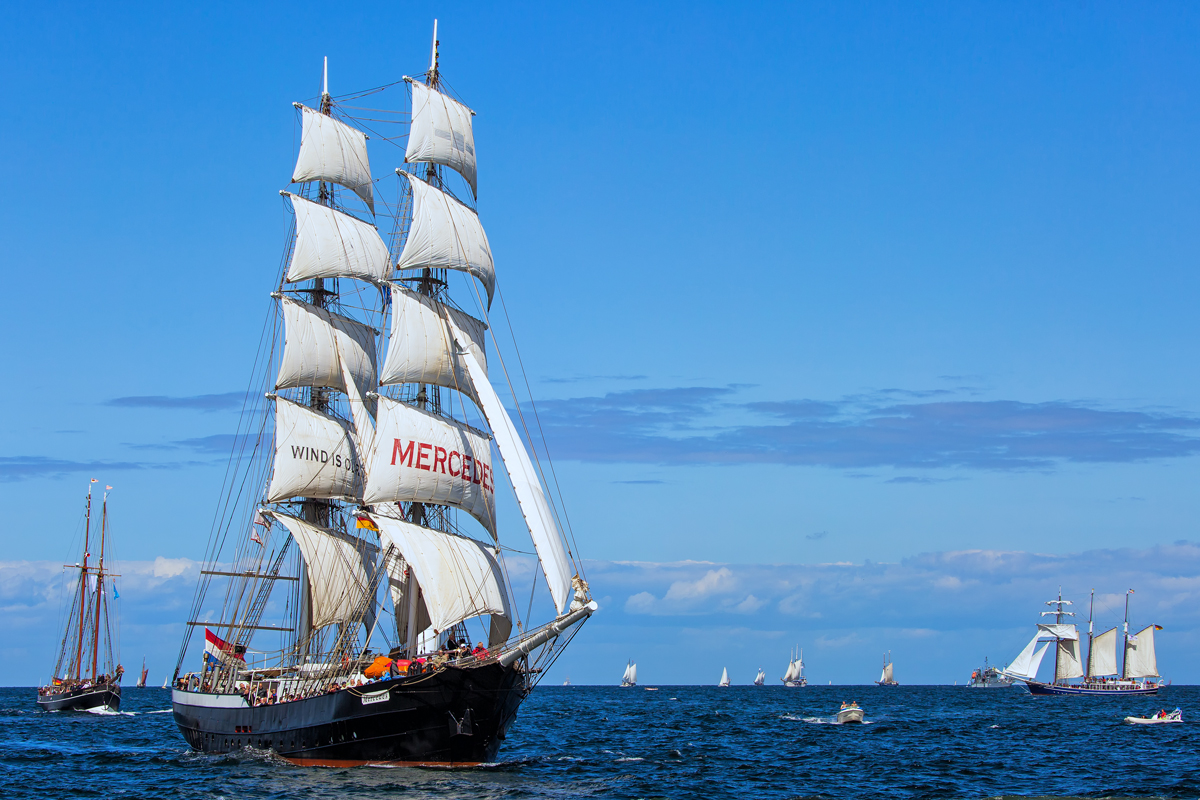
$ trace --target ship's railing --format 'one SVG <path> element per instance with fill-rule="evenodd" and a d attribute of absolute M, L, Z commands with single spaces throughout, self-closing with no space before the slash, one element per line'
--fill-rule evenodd
<path fill-rule="evenodd" d="M 183 690 L 209 693 L 245 695 L 252 704 L 263 698 L 284 694 L 289 699 L 301 699 L 332 691 L 369 685 L 381 679 L 367 679 L 363 671 L 379 656 L 363 652 L 358 658 L 284 666 L 266 666 L 267 658 L 249 659 L 239 664 L 224 663 L 211 666 L 201 674 L 189 673 L 183 677 Z M 458 653 L 435 652 L 423 654 L 412 660 L 420 664 L 419 673 L 432 672 L 447 666 L 473 667 L 495 662 L 505 667 L 519 661 L 526 661 L 526 671 L 530 677 L 541 673 L 556 656 L 558 639 L 573 631 L 599 607 L 593 601 L 539 627 L 526 631 L 516 638 L 480 653 L 462 651 Z M 527 663 L 532 654 L 534 663 Z"/>

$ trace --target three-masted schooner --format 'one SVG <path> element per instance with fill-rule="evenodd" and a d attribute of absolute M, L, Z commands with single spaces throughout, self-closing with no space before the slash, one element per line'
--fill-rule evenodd
<path fill-rule="evenodd" d="M 784 675 L 781 679 L 785 687 L 794 688 L 807 686 L 807 679 L 804 675 L 803 649 L 798 647 L 793 649 L 789 659 L 789 665 Z"/>
<path fill-rule="evenodd" d="M 261 390 L 251 392 L 174 679 L 173 717 L 194 749 L 217 754 L 242 747 L 269 748 L 294 763 L 313 765 L 409 764 L 470 765 L 494 760 L 523 700 L 596 606 L 564 535 L 557 505 L 548 496 L 553 470 L 521 441 L 538 424 L 519 412 L 515 423 L 489 381 L 484 339 L 496 281 L 492 253 L 476 211 L 477 175 L 471 110 L 448 95 L 440 78 L 436 21 L 430 67 L 421 79 L 404 78 L 411 102 L 390 247 L 370 221 L 382 200 L 369 169 L 364 128 L 390 113 L 373 108 L 356 117 L 352 101 L 378 89 L 334 101 L 325 79 L 317 108 L 296 104 L 302 128 L 292 191 L 283 193 L 295 216 L 257 369 Z M 498 536 L 495 491 L 505 477 L 513 490 L 540 565 L 524 595 L 547 583 L 554 619 L 534 628 L 520 615 Z M 185 672 L 193 632 L 204 630 L 203 663 Z M 515 368 L 496 353 L 501 375 L 508 379 Z M 207 618 L 214 594 L 223 605 L 219 617 Z M 388 330 L 382 366 L 375 354 Z M 452 298 L 451 278 L 467 288 Z M 494 468 L 493 443 L 504 467 Z"/>
<path fill-rule="evenodd" d="M 1004 670 L 1004 674 L 1024 682 L 1030 693 L 1040 695 L 1156 695 L 1162 683 L 1154 679 L 1159 677 L 1155 653 L 1154 634 L 1162 626 L 1150 625 L 1133 636 L 1129 632 L 1129 599 L 1134 590 L 1127 591 L 1125 598 L 1125 620 L 1123 624 L 1124 654 L 1123 664 L 1118 670 L 1116 650 L 1117 631 L 1115 627 L 1094 636 L 1094 589 L 1091 596 L 1088 631 L 1088 653 L 1085 662 L 1080 656 L 1080 638 L 1076 625 L 1064 620 L 1075 613 L 1064 609 L 1073 602 L 1063 599 L 1060 587 L 1057 599 L 1045 602 L 1052 610 L 1041 612 L 1043 616 L 1054 616 L 1054 622 L 1038 624 L 1036 633 L 1015 660 Z M 1046 651 L 1052 645 L 1055 653 L 1054 679 L 1048 684 L 1035 679 Z"/>
<path fill-rule="evenodd" d="M 71 605 L 55 668 L 50 683 L 38 688 L 38 706 L 47 711 L 104 709 L 119 710 L 121 698 L 120 681 L 124 671 L 113 651 L 113 626 L 116 622 L 116 613 L 111 609 L 108 595 L 111 579 L 118 576 L 106 568 L 105 562 L 109 532 L 108 527 L 107 498 L 112 486 L 106 486 L 102 502 L 99 536 L 98 559 L 94 565 L 90 564 L 91 549 L 94 544 L 92 527 L 92 487 L 97 481 L 93 478 L 89 484 L 86 504 L 83 561 L 63 568 L 78 571 L 78 584 L 71 593 Z"/>

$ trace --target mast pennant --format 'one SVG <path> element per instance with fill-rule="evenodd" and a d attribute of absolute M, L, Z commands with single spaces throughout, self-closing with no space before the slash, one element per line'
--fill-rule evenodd
<path fill-rule="evenodd" d="M 432 626 L 439 631 L 446 630 L 461 621 L 490 613 L 494 622 L 498 616 L 507 623 L 499 626 L 502 630 L 511 630 L 511 618 L 503 577 L 497 559 L 483 544 L 473 539 L 441 532 L 375 513 L 372 517 L 380 531 L 382 545 L 395 547 L 412 570 L 419 584 Z M 392 579 L 400 582 L 404 575 L 391 575 Z"/>
<path fill-rule="evenodd" d="M 349 374 L 361 393 L 374 390 L 376 383 L 376 354 L 374 329 L 362 323 L 286 296 L 281 296 L 285 325 L 285 344 L 275 388 L 321 387 L 347 391 L 345 373 Z"/>
<path fill-rule="evenodd" d="M 386 385 L 407 383 L 432 384 L 457 390 L 479 403 L 461 354 L 463 349 L 475 356 L 487 370 L 484 350 L 486 325 L 477 319 L 419 293 L 400 287 L 392 286 L 392 311 L 389 347 L 380 376 L 380 383 Z"/>
<path fill-rule="evenodd" d="M 287 192 L 280 192 L 291 201 L 296 217 L 297 238 L 285 280 L 293 283 L 310 279 L 345 277 L 381 284 L 388 278 L 392 271 L 388 250 L 375 227 L 352 216 Z"/>
<path fill-rule="evenodd" d="M 395 502 L 417 502 L 450 505 L 465 510 L 478 520 L 495 539 L 496 532 L 494 474 L 491 464 L 491 449 L 485 435 L 465 425 L 380 395 L 376 431 L 366 459 L 367 477 L 363 501 L 365 505 Z"/>
<path fill-rule="evenodd" d="M 560 615 L 566 612 L 572 598 L 572 567 L 561 536 L 531 460 L 510 417 L 490 383 L 481 365 L 471 354 L 463 355 L 486 418 L 493 431 L 496 443 L 506 467 L 516 497 L 537 552 L 556 608 Z"/>
<path fill-rule="evenodd" d="M 300 150 L 292 177 L 292 183 L 315 181 L 331 182 L 349 189 L 357 194 L 374 214 L 373 187 L 366 146 L 366 137 L 364 133 L 327 115 L 297 103 L 295 106 L 301 110 L 303 119 Z"/>
<path fill-rule="evenodd" d="M 455 169 L 468 183 L 477 197 L 476 159 L 471 118 L 474 114 L 468 107 L 427 86 L 406 76 L 412 90 L 412 121 L 405 156 L 405 163 L 422 162 L 439 164 Z"/>
<path fill-rule="evenodd" d="M 480 281 L 487 293 L 489 308 L 494 294 L 495 280 L 494 262 L 486 234 L 475 212 L 449 195 L 415 176 L 398 169 L 397 173 L 408 180 L 413 194 L 413 209 L 411 226 L 396 265 L 397 270 L 428 268 L 451 269 L 466 272 Z"/>
<path fill-rule="evenodd" d="M 359 499 L 362 495 L 362 473 L 353 439 L 346 422 L 281 397 L 276 397 L 275 444 L 274 468 L 267 499 L 269 503 L 282 502 L 294 497 L 334 499 L 339 498 Z"/>
<path fill-rule="evenodd" d="M 299 546 L 305 562 L 312 602 L 312 628 L 317 629 L 331 624 L 362 622 L 370 629 L 374 620 L 374 601 L 369 597 L 375 571 L 374 561 L 379 549 L 374 545 L 348 537 L 279 512 L 262 509 L 260 513 L 273 517 L 285 526 Z M 359 615 L 365 605 L 368 615 L 363 619 Z"/>

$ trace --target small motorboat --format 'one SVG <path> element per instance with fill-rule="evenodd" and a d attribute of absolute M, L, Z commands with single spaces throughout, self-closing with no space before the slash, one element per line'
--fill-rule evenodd
<path fill-rule="evenodd" d="M 1181 709 L 1177 708 L 1171 712 L 1161 711 L 1156 715 L 1149 717 L 1139 717 L 1129 716 L 1124 719 L 1124 723 L 1142 725 L 1173 723 L 1183 723 L 1183 718 Z"/>
<path fill-rule="evenodd" d="M 837 715 L 836 720 L 836 724 L 857 723 L 863 723 L 864 719 L 864 712 L 858 705 L 856 701 L 848 703 L 843 702 L 842 706 Z"/>

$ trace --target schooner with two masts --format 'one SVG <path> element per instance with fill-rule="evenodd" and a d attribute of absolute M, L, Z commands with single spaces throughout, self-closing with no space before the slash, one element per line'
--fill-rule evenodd
<path fill-rule="evenodd" d="M 1043 616 L 1054 616 L 1054 622 L 1039 624 L 1033 637 L 1013 662 L 1003 671 L 1005 675 L 1023 681 L 1032 695 L 1156 695 L 1161 685 L 1157 667 L 1153 632 L 1162 628 L 1153 624 L 1133 635 L 1129 633 L 1129 599 L 1133 589 L 1125 594 L 1125 619 L 1123 624 L 1124 656 L 1122 666 L 1118 668 L 1116 649 L 1118 630 L 1114 627 L 1098 635 L 1094 635 L 1094 590 L 1092 590 L 1088 626 L 1088 651 L 1086 659 L 1081 658 L 1079 633 L 1076 625 L 1064 619 L 1074 616 L 1074 612 L 1064 610 L 1073 603 L 1063 599 L 1060 587 L 1057 599 L 1045 602 L 1052 609 L 1041 612 Z M 1055 654 L 1054 677 L 1050 683 L 1040 682 L 1035 678 L 1047 649 L 1052 646 Z"/>
<path fill-rule="evenodd" d="M 119 710 L 121 698 L 120 681 L 124 671 L 113 654 L 113 626 L 116 614 L 109 611 L 108 586 L 116 575 L 105 567 L 108 532 L 107 498 L 112 486 L 106 486 L 102 501 L 99 535 L 98 559 L 94 565 L 90 564 L 92 540 L 92 487 L 97 481 L 93 478 L 89 484 L 86 503 L 83 556 L 82 563 L 67 565 L 63 569 L 78 571 L 78 584 L 71 596 L 71 606 L 51 681 L 38 689 L 38 706 L 47 711 L 98 709 Z"/>
<path fill-rule="evenodd" d="M 436 22 L 430 68 L 423 76 L 334 101 L 325 78 L 317 108 L 296 104 L 302 129 L 292 191 L 283 193 L 295 216 L 263 344 L 237 442 L 174 680 L 173 717 L 194 749 L 217 754 L 242 747 L 269 748 L 292 762 L 311 765 L 408 764 L 467 765 L 493 761 L 524 697 L 596 608 L 549 494 L 553 472 L 521 439 L 538 425 L 519 410 L 515 423 L 490 382 L 484 339 L 496 281 L 491 249 L 475 208 L 477 181 L 471 110 L 447 94 L 440 74 Z M 390 120 L 395 112 L 351 106 L 354 100 L 392 86 L 405 87 L 412 103 L 395 206 L 390 248 L 370 220 L 381 203 L 368 163 L 364 126 Z M 519 612 L 497 528 L 495 486 L 507 478 L 538 557 L 527 603 L 544 578 L 554 616 L 534 627 Z M 204 629 L 204 657 L 196 669 L 185 671 L 191 640 Z M 510 390 L 512 369 L 497 352 L 495 358 Z M 208 620 L 214 594 L 223 610 Z M 465 290 L 452 298 L 452 278 Z M 493 444 L 504 465 L 495 469 Z M 381 367 L 376 347 L 387 347 Z"/>

